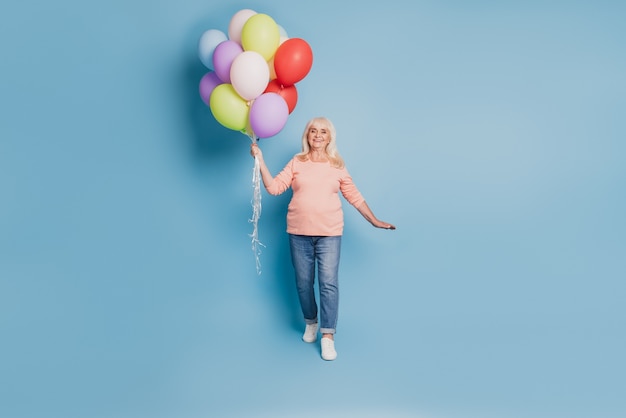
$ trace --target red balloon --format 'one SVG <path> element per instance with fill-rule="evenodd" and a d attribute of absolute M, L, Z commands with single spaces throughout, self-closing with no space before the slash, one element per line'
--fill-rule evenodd
<path fill-rule="evenodd" d="M 298 97 L 297 89 L 295 85 L 287 86 L 283 86 L 277 79 L 273 79 L 268 85 L 264 92 L 265 93 L 271 92 L 279 94 L 286 102 L 288 106 L 289 114 L 295 109 Z"/>
<path fill-rule="evenodd" d="M 312 50 L 308 43 L 302 39 L 298 38 L 290 38 L 281 44 L 276 51 L 274 59 L 274 65 L 277 80 L 284 86 L 290 86 L 300 81 L 307 75 L 311 68 L 313 59 Z"/>

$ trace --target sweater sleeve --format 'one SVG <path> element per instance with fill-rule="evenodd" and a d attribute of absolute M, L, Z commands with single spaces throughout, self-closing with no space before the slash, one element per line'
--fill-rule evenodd
<path fill-rule="evenodd" d="M 294 168 L 294 159 L 291 159 L 283 169 L 277 176 L 273 178 L 270 184 L 265 185 L 266 190 L 272 195 L 279 195 L 285 192 L 291 185 L 293 180 Z"/>
<path fill-rule="evenodd" d="M 357 208 L 366 200 L 364 198 L 354 183 L 348 171 L 344 167 L 340 182 L 340 189 L 342 194 L 347 201 L 353 206 Z"/>

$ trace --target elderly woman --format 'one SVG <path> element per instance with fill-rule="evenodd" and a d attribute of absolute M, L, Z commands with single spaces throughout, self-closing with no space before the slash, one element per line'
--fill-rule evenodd
<path fill-rule="evenodd" d="M 352 180 L 337 149 L 335 128 L 329 119 L 319 117 L 308 121 L 302 136 L 302 151 L 294 156 L 277 176 L 273 177 L 264 162 L 262 153 L 257 144 L 251 144 L 251 155 L 259 159 L 261 177 L 266 190 L 273 195 L 279 195 L 291 187 L 293 194 L 288 207 L 287 228 L 299 299 L 306 326 L 302 339 L 308 343 L 317 341 L 318 328 L 322 335 L 321 344 L 321 355 L 324 360 L 334 360 L 337 355 L 334 343 L 338 313 L 338 274 L 341 240 L 344 222 L 339 192 L 376 228 L 395 229 L 393 225 L 376 218 Z M 318 308 L 314 291 L 316 264 L 319 284 L 320 312 L 318 325 Z"/>

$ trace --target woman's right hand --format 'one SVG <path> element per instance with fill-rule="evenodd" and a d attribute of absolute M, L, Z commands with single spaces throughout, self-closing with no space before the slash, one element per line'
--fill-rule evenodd
<path fill-rule="evenodd" d="M 257 143 L 252 143 L 251 146 L 250 152 L 251 156 L 260 158 L 261 160 L 262 156 L 262 152 Z"/>

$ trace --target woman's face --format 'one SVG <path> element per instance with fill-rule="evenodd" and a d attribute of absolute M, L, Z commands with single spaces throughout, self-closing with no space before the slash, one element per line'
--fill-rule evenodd
<path fill-rule="evenodd" d="M 307 140 L 311 150 L 322 151 L 326 149 L 326 147 L 330 141 L 330 133 L 328 129 L 324 126 L 319 124 L 313 124 L 309 129 L 307 135 Z"/>

